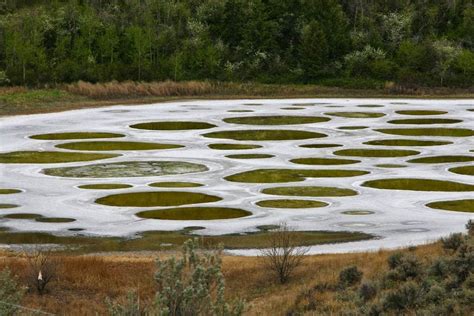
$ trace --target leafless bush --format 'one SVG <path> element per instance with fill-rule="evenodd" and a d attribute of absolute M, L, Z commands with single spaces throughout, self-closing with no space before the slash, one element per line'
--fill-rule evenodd
<path fill-rule="evenodd" d="M 287 282 L 292 275 L 295 269 L 300 266 L 305 254 L 310 250 L 306 247 L 299 246 L 298 240 L 294 233 L 295 231 L 285 223 L 282 223 L 278 229 L 269 232 L 268 244 L 268 248 L 261 250 L 261 254 L 264 263 L 267 268 L 274 273 L 280 283 L 283 284 Z"/>
<path fill-rule="evenodd" d="M 38 294 L 42 295 L 45 291 L 48 284 L 56 277 L 57 267 L 57 262 L 51 252 L 47 251 L 37 250 L 33 250 L 35 251 L 26 253 L 27 263 L 27 280 L 29 288 L 35 290 Z"/>

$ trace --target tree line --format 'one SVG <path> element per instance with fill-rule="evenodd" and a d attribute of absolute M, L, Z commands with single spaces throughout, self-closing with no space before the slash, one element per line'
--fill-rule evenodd
<path fill-rule="evenodd" d="M 357 0 L 87 0 L 8 0 L 0 2 L 0 84 L 35 86 L 78 81 L 102 82 L 114 80 L 195 80 L 252 81 L 270 83 L 318 83 L 332 85 L 371 87 L 390 82 L 411 86 L 435 86 L 472 87 L 474 80 L 474 7 L 472 0 L 397 0 L 389 1 Z"/>

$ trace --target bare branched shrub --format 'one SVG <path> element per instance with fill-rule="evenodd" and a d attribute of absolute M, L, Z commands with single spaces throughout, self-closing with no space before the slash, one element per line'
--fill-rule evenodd
<path fill-rule="evenodd" d="M 22 288 L 19 285 L 17 281 L 14 277 L 9 270 L 5 269 L 2 271 L 0 271 L 0 315 L 13 315 L 17 312 L 18 308 L 23 296 L 24 292 Z"/>
<path fill-rule="evenodd" d="M 285 284 L 292 275 L 297 267 L 301 265 L 304 255 L 308 252 L 309 248 L 300 246 L 293 229 L 289 227 L 286 223 L 282 223 L 278 229 L 269 232 L 268 247 L 260 251 L 264 264 L 270 271 L 274 273 L 280 283 Z"/>
<path fill-rule="evenodd" d="M 57 263 L 53 255 L 49 251 L 33 250 L 35 251 L 26 253 L 27 263 L 27 279 L 29 287 L 34 290 L 41 295 L 45 292 L 46 288 L 51 281 L 56 277 L 57 269 Z"/>

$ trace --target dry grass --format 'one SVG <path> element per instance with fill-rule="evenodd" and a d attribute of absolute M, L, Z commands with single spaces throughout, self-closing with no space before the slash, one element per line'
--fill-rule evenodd
<path fill-rule="evenodd" d="M 93 255 L 85 256 L 61 255 L 59 259 L 58 278 L 50 287 L 50 292 L 42 296 L 32 293 L 27 293 L 22 305 L 61 315 L 71 314 L 90 315 L 106 313 L 105 297 L 120 300 L 124 299 L 128 291 L 137 290 L 143 302 L 151 302 L 155 289 L 153 277 L 154 271 L 154 261 L 157 255 L 169 257 L 170 253 L 141 253 L 129 254 L 124 255 L 120 254 Z M 247 315 L 283 315 L 293 304 L 298 294 L 318 283 L 331 282 L 337 280 L 340 270 L 349 265 L 358 265 L 366 278 L 371 278 L 382 273 L 387 268 L 386 259 L 393 251 L 381 251 L 374 253 L 367 253 L 311 256 L 306 257 L 292 279 L 286 285 L 280 285 L 264 268 L 260 258 L 252 257 L 225 256 L 223 262 L 223 270 L 226 280 L 228 298 L 243 297 L 248 301 Z M 18 254 L 0 252 L 0 269 L 7 266 L 24 281 L 26 271 L 26 259 Z M 419 257 L 428 260 L 442 253 L 439 243 L 418 247 L 414 251 Z M 331 312 L 337 314 L 341 307 L 334 301 L 329 301 Z"/>
<path fill-rule="evenodd" d="M 169 81 L 157 82 L 135 82 L 131 81 L 119 82 L 115 81 L 104 83 L 91 83 L 80 81 L 76 83 L 67 85 L 64 88 L 67 92 L 92 98 L 99 99 L 104 99 L 130 97 L 142 97 L 157 96 L 161 97 L 180 96 L 192 96 L 205 95 L 211 93 L 214 89 L 213 85 L 207 82 L 190 81 L 184 82 L 175 82 L 167 80 Z"/>

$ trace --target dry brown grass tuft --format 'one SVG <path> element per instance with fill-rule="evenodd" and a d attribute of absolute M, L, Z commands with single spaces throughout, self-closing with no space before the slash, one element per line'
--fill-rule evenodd
<path fill-rule="evenodd" d="M 71 93 L 97 99 L 104 99 L 128 97 L 141 97 L 156 96 L 160 97 L 183 96 L 191 96 L 204 95 L 213 91 L 213 87 L 211 83 L 194 81 L 178 82 L 171 81 L 158 82 L 135 82 L 131 81 L 119 82 L 115 81 L 104 83 L 91 83 L 80 81 L 76 83 L 67 85 L 65 86 L 65 90 Z"/>

